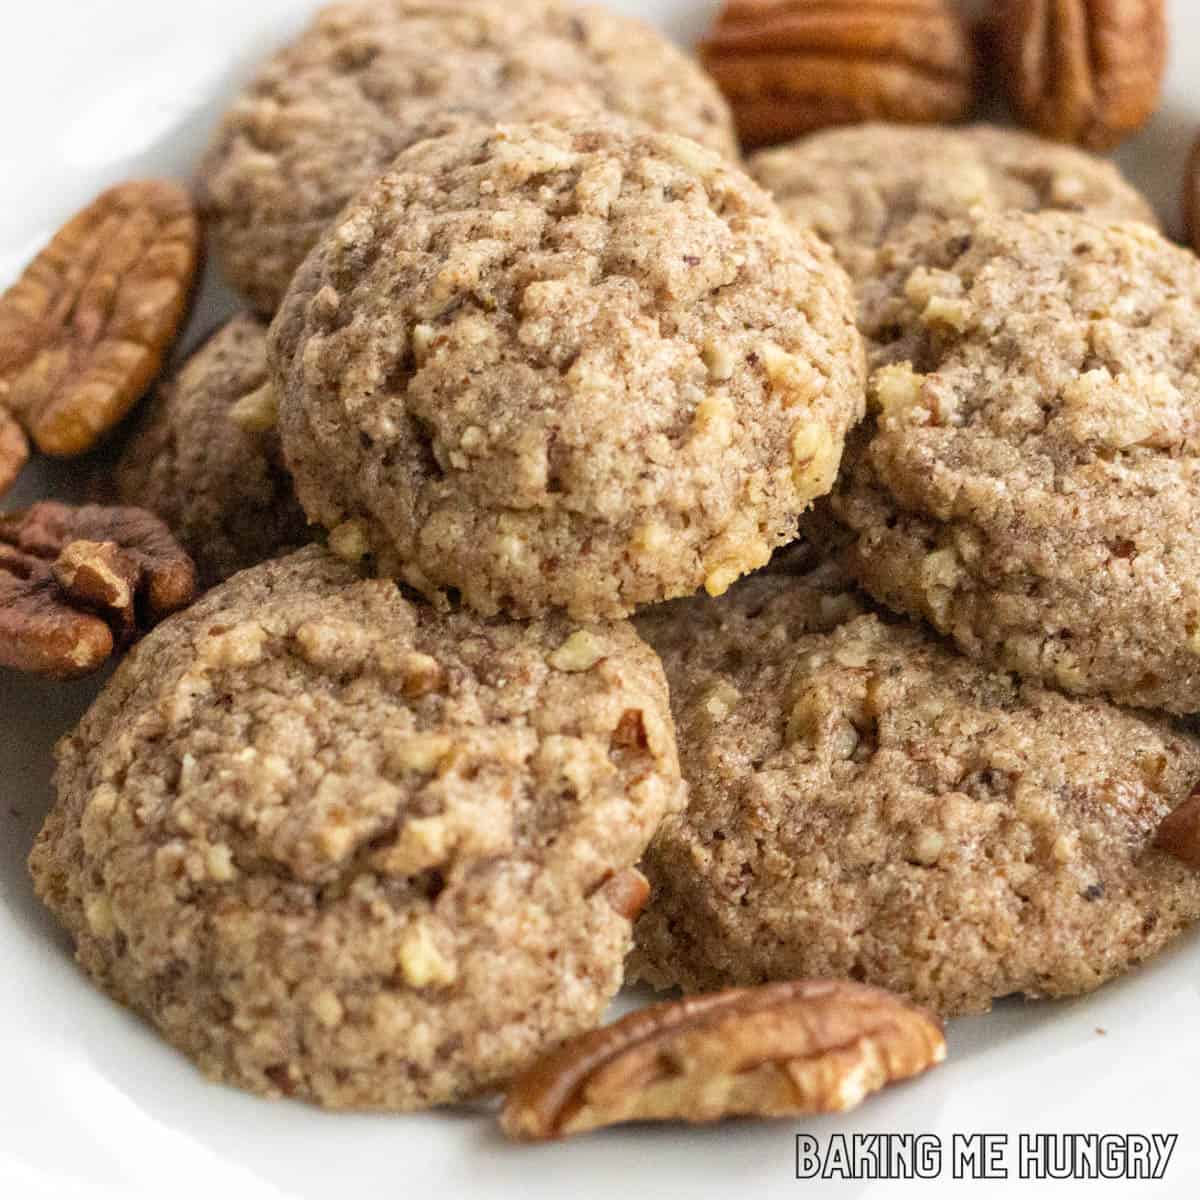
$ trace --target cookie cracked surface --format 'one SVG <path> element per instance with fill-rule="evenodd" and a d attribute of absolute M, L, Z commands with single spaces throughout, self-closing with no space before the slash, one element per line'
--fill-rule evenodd
<path fill-rule="evenodd" d="M 681 985 L 688 991 L 814 976 L 853 978 L 902 992 L 946 1015 L 982 1011 L 1005 995 L 1058 996 L 1087 992 L 1156 953 L 1200 914 L 1200 875 L 1153 845 L 1161 818 L 1185 801 L 1200 775 L 1200 741 L 1163 720 L 1120 709 L 1100 700 L 1077 700 L 978 666 L 915 626 L 881 621 L 835 569 L 806 577 L 759 576 L 720 599 L 681 601 L 638 617 L 639 628 L 664 657 L 690 800 L 687 811 L 666 821 L 643 861 L 653 898 L 637 924 L 633 973 L 659 986 Z"/>
<path fill-rule="evenodd" d="M 308 539 L 307 523 L 283 463 L 278 434 L 270 420 L 259 421 L 254 429 L 238 413 L 267 385 L 266 328 L 251 316 L 239 316 L 218 331 L 161 388 L 145 410 L 115 472 L 118 491 L 124 503 L 144 505 L 165 520 L 196 562 L 202 585 L 209 588 L 237 571 L 300 546 Z"/>
<path fill-rule="evenodd" d="M 1123 703 L 1184 713 L 1200 710 L 1200 329 L 1200 261 L 1139 223 L 1107 226 L 1075 214 L 1001 215 L 948 226 L 934 238 L 886 248 L 890 268 L 862 291 L 862 329 L 873 346 L 872 414 L 859 432 L 832 506 L 858 536 L 850 552 L 853 571 L 876 598 L 896 610 L 924 617 L 970 655 L 1077 694 L 1106 694 Z"/>
<path fill-rule="evenodd" d="M 831 244 L 840 262 L 857 282 L 874 275 L 878 250 L 885 243 L 933 229 L 937 222 L 987 212 L 1060 210 L 1086 213 L 1100 220 L 1137 220 L 1157 225 L 1152 208 L 1110 161 L 1018 130 L 985 125 L 958 128 L 871 123 L 826 131 L 755 155 L 748 160 L 748 172 L 774 196 L 787 217 L 801 227 L 812 228 Z"/>
<path fill-rule="evenodd" d="M 793 536 L 797 517 L 835 478 L 846 430 L 863 411 L 862 356 L 848 281 L 819 239 L 791 231 L 763 192 L 718 157 L 684 138 L 591 125 L 501 127 L 429 140 L 410 150 L 348 209 L 302 268 L 271 330 L 284 450 L 309 517 L 331 529 L 358 523 L 381 566 L 430 596 L 455 588 L 474 610 L 525 616 L 560 606 L 579 618 L 624 615 L 638 605 L 706 588 L 718 593 Z"/>
<path fill-rule="evenodd" d="M 30 858 L 37 891 L 74 937 L 82 967 L 110 994 L 144 1014 L 211 1076 L 264 1094 L 300 1096 L 332 1107 L 410 1109 L 460 1099 L 500 1083 L 559 1040 L 594 1025 L 618 987 L 631 937 L 630 911 L 604 885 L 636 862 L 662 817 L 683 801 L 661 664 L 626 623 L 575 628 L 562 622 L 502 623 L 411 604 L 391 581 L 363 581 L 351 567 L 316 546 L 241 573 L 148 637 L 126 661 L 58 754 L 57 800 Z"/>
<path fill-rule="evenodd" d="M 696 139 L 735 160 L 738 152 L 729 109 L 714 82 L 681 50 L 644 23 L 598 6 L 578 6 L 555 0 L 360 0 L 328 6 L 298 39 L 269 59 L 223 119 L 200 171 L 201 199 L 227 275 L 263 312 L 274 312 L 302 259 L 346 202 L 386 168 L 398 153 L 423 138 L 474 121 L 520 121 L 612 112 Z"/>

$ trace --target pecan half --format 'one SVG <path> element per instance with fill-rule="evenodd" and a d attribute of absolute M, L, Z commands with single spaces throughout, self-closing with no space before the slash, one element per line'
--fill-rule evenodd
<path fill-rule="evenodd" d="M 87 451 L 129 411 L 155 377 L 183 319 L 199 261 L 199 226 L 187 191 L 173 182 L 154 180 L 123 184 L 107 191 L 63 227 L 0 300 L 0 399 L 43 453 L 69 458 Z"/>
<path fill-rule="evenodd" d="M 1046 136 L 1096 149 L 1109 149 L 1146 123 L 1157 107 L 1166 64 L 1167 33 L 1164 0 L 997 0 L 996 34 L 1006 88 L 1021 120 Z"/>
<path fill-rule="evenodd" d="M 817 128 L 874 119 L 909 122 L 951 121 L 964 115 L 972 103 L 974 71 L 972 37 L 963 18 L 947 0 L 743 0 L 729 0 L 699 47 L 700 58 L 730 101 L 744 146 L 753 147 L 786 140 Z"/>
<path fill-rule="evenodd" d="M 1168 814 L 1160 826 L 1154 843 L 1156 847 L 1172 855 L 1192 867 L 1200 869 L 1200 787 L 1198 787 L 1186 801 Z"/>
<path fill-rule="evenodd" d="M 886 1084 L 919 1074 L 946 1057 L 941 1023 L 934 1015 L 882 990 L 846 981 L 797 981 L 691 997 L 650 1007 L 570 1041 L 513 1083 L 501 1115 L 502 1128 L 513 1138 L 532 1140 L 556 1138 L 620 1122 L 675 1119 L 698 1123 L 735 1115 L 780 1116 L 846 1111 Z"/>
<path fill-rule="evenodd" d="M 43 502 L 23 511 L 0 516 L 0 665 L 54 679 L 70 679 L 92 673 L 139 632 L 190 602 L 196 590 L 194 565 L 159 519 L 142 509 L 90 505 L 77 508 L 55 502 Z"/>
<path fill-rule="evenodd" d="M 0 496 L 6 494 L 15 483 L 29 456 L 29 448 L 26 436 L 21 427 L 4 408 L 0 406 Z"/>

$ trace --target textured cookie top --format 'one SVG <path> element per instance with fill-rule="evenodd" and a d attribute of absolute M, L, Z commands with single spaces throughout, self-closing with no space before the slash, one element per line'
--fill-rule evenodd
<path fill-rule="evenodd" d="M 894 607 L 925 616 L 967 651 L 1074 692 L 1108 694 L 1125 702 L 1187 713 L 1200 706 L 1200 261 L 1139 223 L 1107 227 L 1080 216 L 1049 214 L 992 216 L 975 225 L 959 224 L 922 244 L 894 244 L 883 252 L 890 270 L 862 291 L 861 322 L 877 358 L 872 390 L 875 417 L 863 431 L 835 509 L 859 534 L 854 567 L 872 592 Z"/>
<path fill-rule="evenodd" d="M 977 666 L 911 625 L 883 623 L 831 570 L 805 580 L 760 575 L 721 599 L 679 602 L 642 615 L 638 626 L 664 656 L 690 797 L 688 811 L 666 822 L 644 861 L 653 897 L 637 928 L 636 971 L 657 984 L 697 989 L 813 975 L 856 978 L 902 991 L 946 1014 L 984 1010 L 994 998 L 1017 992 L 1038 996 L 1084 992 L 1150 955 L 1200 914 L 1200 875 L 1150 846 L 1160 821 L 1200 780 L 1200 742 L 1159 721 L 1095 701 L 1079 701 Z"/>
<path fill-rule="evenodd" d="M 984 125 L 962 128 L 893 125 L 874 123 L 831 130 L 752 156 L 747 169 L 776 198 L 785 214 L 799 226 L 812 228 L 830 243 L 843 266 L 859 281 L 874 274 L 877 249 L 890 240 L 929 228 L 941 220 L 988 212 L 1055 209 L 1090 213 L 1098 219 L 1157 222 L 1149 205 L 1111 163 L 1080 150 L 1014 130 Z"/>
<path fill-rule="evenodd" d="M 228 275 L 264 311 L 273 312 L 304 255 L 347 200 L 379 174 L 402 149 L 464 121 L 556 119 L 574 114 L 613 112 L 688 136 L 736 159 L 737 147 L 728 108 L 715 85 L 688 56 L 643 23 L 597 6 L 579 7 L 556 0 L 365 0 L 331 6 L 294 42 L 267 61 L 224 118 L 201 169 L 202 198 Z"/>
<path fill-rule="evenodd" d="M 115 479 L 122 502 L 149 508 L 163 518 L 196 561 L 202 584 L 209 588 L 237 571 L 301 545 L 307 540 L 307 520 L 295 497 L 270 413 L 255 421 L 252 410 L 255 394 L 267 383 L 266 328 L 250 316 L 239 316 L 217 332 L 162 386 L 145 411 L 118 464 Z"/>
<path fill-rule="evenodd" d="M 560 605 L 579 617 L 622 615 L 638 605 L 706 587 L 718 593 L 793 535 L 797 516 L 833 484 L 846 430 L 863 410 L 862 357 L 848 281 L 817 237 L 793 232 L 750 179 L 689 140 L 612 125 L 498 127 L 433 138 L 409 150 L 344 213 L 301 270 L 271 331 L 285 452 L 308 516 L 330 528 L 357 521 L 384 566 L 429 595 L 450 587 L 482 613 L 527 615 Z"/>
<path fill-rule="evenodd" d="M 493 1081 L 555 1039 L 595 1020 L 618 985 L 630 926 L 599 890 L 611 876 L 635 863 L 661 818 L 683 800 L 661 665 L 628 625 L 498 624 L 409 603 L 392 581 L 366 581 L 323 549 L 313 547 L 239 574 L 141 643 L 59 751 L 58 800 L 31 859 L 39 890 L 76 936 L 85 966 L 217 1074 L 255 1089 L 305 1095 L 333 1105 L 410 1107 L 452 1099 Z"/>

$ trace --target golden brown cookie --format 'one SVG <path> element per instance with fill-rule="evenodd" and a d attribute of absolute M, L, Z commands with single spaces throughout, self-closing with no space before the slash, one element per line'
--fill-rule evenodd
<path fill-rule="evenodd" d="M 872 416 L 858 432 L 833 508 L 857 535 L 850 566 L 870 593 L 894 609 L 927 619 L 973 657 L 1077 694 L 1105 694 L 1121 702 L 1180 713 L 1200 710 L 1200 312 L 1200 261 L 1142 224 L 1106 225 L 1077 214 L 1002 214 L 950 225 L 925 241 L 892 243 L 882 252 L 888 269 L 861 291 L 860 323 L 873 348 Z"/>
<path fill-rule="evenodd" d="M 1109 160 L 1014 129 L 985 125 L 963 127 L 915 126 L 870 123 L 822 132 L 752 156 L 747 170 L 775 197 L 786 216 L 801 227 L 813 229 L 829 242 L 841 263 L 857 282 L 874 275 L 878 250 L 886 243 L 936 226 L 939 221 L 988 212 L 1060 210 L 1085 213 L 1104 220 L 1138 220 L 1157 225 L 1152 208 Z"/>
<path fill-rule="evenodd" d="M 613 122 L 503 127 L 432 138 L 408 151 L 349 207 L 303 266 L 271 330 L 284 450 L 307 515 L 355 552 L 374 551 L 379 565 L 433 598 L 453 588 L 477 612 L 527 616 L 560 606 L 580 618 L 625 615 L 637 606 L 705 588 L 717 594 L 793 537 L 798 516 L 834 483 L 845 433 L 863 412 L 862 353 L 848 280 L 819 238 L 792 230 L 752 180 L 694 142 Z"/>
<path fill-rule="evenodd" d="M 298 1096 L 337 1108 L 417 1109 L 466 1097 L 499 1084 L 560 1040 L 595 1024 L 620 984 L 635 911 L 622 882 L 662 818 L 683 802 L 662 666 L 626 623 L 575 627 L 562 622 L 504 623 L 414 605 L 390 581 L 370 580 L 316 546 L 242 572 L 142 641 L 59 751 L 57 800 L 30 859 L 37 892 L 71 932 L 83 968 L 106 991 L 143 1014 L 211 1076 L 264 1094 Z"/>
<path fill-rule="evenodd" d="M 1087 992 L 1153 955 L 1200 915 L 1200 874 L 1153 845 L 1161 819 L 1187 798 L 1200 776 L 1200 741 L 1165 721 L 1093 700 L 1077 700 L 978 666 L 915 626 L 872 615 L 838 569 L 826 566 L 806 579 L 776 575 L 747 580 L 723 599 L 676 602 L 639 616 L 638 627 L 664 657 L 690 800 L 687 811 L 666 821 L 644 859 L 653 896 L 637 927 L 633 973 L 659 986 L 680 985 L 689 991 L 813 976 L 856 979 L 899 991 L 947 1015 L 984 1010 L 1005 995 L 1058 996 Z"/>
<path fill-rule="evenodd" d="M 267 381 L 266 328 L 251 316 L 239 316 L 216 333 L 160 389 L 144 413 L 117 466 L 116 483 L 123 502 L 147 506 L 165 520 L 196 561 L 202 585 L 209 588 L 239 570 L 291 550 L 308 540 L 307 522 L 284 466 L 269 397 L 259 393 Z"/>
<path fill-rule="evenodd" d="M 269 59 L 223 119 L 200 171 L 202 199 L 219 255 L 231 280 L 264 312 L 273 313 L 304 256 L 342 207 L 401 151 L 425 137 L 477 121 L 519 121 L 611 112 L 695 139 L 734 159 L 738 153 L 728 107 L 714 83 L 688 56 L 644 23 L 597 5 L 578 6 L 558 0 L 359 0 L 327 7 L 298 39 Z"/>

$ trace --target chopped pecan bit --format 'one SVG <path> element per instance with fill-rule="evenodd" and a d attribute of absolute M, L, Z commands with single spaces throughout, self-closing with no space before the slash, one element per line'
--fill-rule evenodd
<path fill-rule="evenodd" d="M 106 192 L 66 224 L 0 300 L 0 399 L 43 453 L 70 458 L 88 450 L 130 410 L 157 374 L 185 314 L 199 260 L 199 227 L 187 190 L 166 180 L 125 183 Z"/>
<path fill-rule="evenodd" d="M 29 457 L 29 448 L 27 439 L 23 430 L 4 407 L 0 407 L 0 496 L 4 495 L 12 488 Z"/>
<path fill-rule="evenodd" d="M 846 1111 L 883 1086 L 918 1074 L 945 1059 L 945 1043 L 940 1022 L 930 1013 L 879 989 L 846 981 L 798 981 L 723 992 L 655 1005 L 570 1041 L 514 1082 L 501 1115 L 502 1128 L 514 1139 L 551 1139 L 625 1121 L 656 1120 L 714 1121 L 729 1116 L 782 1116 Z"/>
<path fill-rule="evenodd" d="M 628 920 L 633 921 L 640 913 L 648 900 L 651 890 L 649 882 L 642 873 L 635 868 L 629 868 L 610 877 L 601 887 L 606 900 L 617 913 Z"/>
<path fill-rule="evenodd" d="M 645 724 L 644 715 L 641 710 L 632 708 L 624 711 L 611 737 L 611 744 L 614 749 L 621 749 L 642 753 L 648 749 L 649 739 Z"/>
<path fill-rule="evenodd" d="M 1196 789 L 1187 800 L 1168 815 L 1160 826 L 1154 843 L 1156 847 L 1172 855 L 1192 867 L 1200 869 L 1200 788 Z"/>
<path fill-rule="evenodd" d="M 71 679 L 93 672 L 140 631 L 189 603 L 195 592 L 195 568 L 159 519 L 141 509 L 90 505 L 77 508 L 54 502 L 43 502 L 21 512 L 0 515 L 0 665 L 56 679 Z"/>

